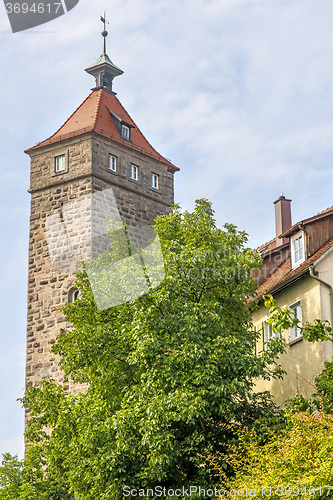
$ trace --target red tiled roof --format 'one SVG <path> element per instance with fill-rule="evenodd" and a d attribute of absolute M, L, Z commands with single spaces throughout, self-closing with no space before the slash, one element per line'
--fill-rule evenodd
<path fill-rule="evenodd" d="M 128 147 L 160 161 L 178 171 L 179 169 L 155 150 L 146 139 L 115 95 L 103 89 L 100 89 L 92 92 L 57 131 L 47 139 L 26 150 L 28 152 L 74 137 L 90 132 L 94 132 L 111 139 Z M 131 140 L 129 141 L 122 138 L 117 129 L 114 121 L 111 115 L 110 111 L 117 115 L 122 121 L 131 126 Z"/>
<path fill-rule="evenodd" d="M 256 298 L 261 298 L 266 292 L 271 293 L 282 285 L 290 280 L 296 279 L 298 275 L 302 275 L 309 267 L 315 261 L 326 252 L 329 248 L 333 247 L 333 238 L 332 238 L 324 244 L 320 249 L 295 269 L 291 269 L 291 258 L 289 257 L 278 266 L 266 280 L 257 288 L 256 293 Z"/>

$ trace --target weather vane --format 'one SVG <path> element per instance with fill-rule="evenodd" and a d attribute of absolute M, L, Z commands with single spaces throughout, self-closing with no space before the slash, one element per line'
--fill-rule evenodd
<path fill-rule="evenodd" d="M 108 32 L 106 30 L 106 23 L 109 24 L 109 23 L 106 19 L 106 15 L 104 11 L 104 17 L 100 16 L 100 20 L 104 23 L 104 29 L 102 33 L 101 33 L 104 39 L 104 52 L 103 52 L 106 56 L 106 37 L 108 36 Z"/>

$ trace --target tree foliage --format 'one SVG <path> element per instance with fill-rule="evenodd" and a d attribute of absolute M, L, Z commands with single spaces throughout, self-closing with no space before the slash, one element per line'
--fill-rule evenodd
<path fill-rule="evenodd" d="M 315 395 L 315 399 L 317 403 L 317 406 L 321 405 L 324 410 L 328 413 L 333 413 L 333 361 L 325 361 L 323 371 L 316 377 L 315 382 L 316 387 L 317 391 Z"/>
<path fill-rule="evenodd" d="M 36 460 L 31 483 L 42 483 L 45 478 L 75 494 L 78 500 L 122 498 L 122 488 L 126 485 L 133 487 L 172 486 L 193 484 L 210 485 L 215 481 L 213 468 L 203 467 L 201 456 L 206 452 L 222 452 L 234 437 L 232 431 L 220 423 L 232 422 L 250 426 L 256 421 L 280 418 L 268 394 L 252 394 L 255 377 L 281 377 L 282 371 L 276 363 L 276 356 L 283 351 L 283 343 L 278 338 L 259 357 L 254 353 L 258 335 L 252 327 L 249 299 L 254 293 L 255 285 L 250 272 L 261 264 L 258 254 L 246 247 L 247 235 L 229 224 L 217 229 L 210 202 L 199 199 L 193 212 L 182 212 L 177 205 L 170 215 L 156 218 L 155 230 L 161 242 L 166 277 L 159 286 L 138 299 L 99 312 L 96 307 L 87 274 L 84 270 L 77 275 L 77 283 L 81 291 L 81 299 L 64 307 L 64 314 L 73 327 L 61 332 L 53 351 L 61 356 L 61 365 L 66 375 L 74 381 L 87 384 L 87 390 L 73 397 L 51 380 L 45 380 L 39 388 L 29 387 L 24 398 L 24 405 L 31 412 L 27 428 L 28 452 L 32 460 Z"/>

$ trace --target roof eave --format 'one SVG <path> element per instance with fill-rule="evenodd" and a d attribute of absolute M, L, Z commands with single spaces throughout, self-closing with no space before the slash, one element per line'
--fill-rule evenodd
<path fill-rule="evenodd" d="M 274 287 L 266 291 L 270 294 L 275 294 L 288 287 L 288 286 L 302 278 L 304 275 L 308 273 L 308 270 L 311 264 L 310 263 L 298 273 L 295 275 L 280 283 Z M 264 292 L 261 296 L 256 298 L 257 301 L 262 301 L 265 294 Z"/>

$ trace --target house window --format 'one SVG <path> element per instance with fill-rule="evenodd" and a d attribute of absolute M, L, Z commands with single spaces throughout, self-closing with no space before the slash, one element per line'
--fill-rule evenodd
<path fill-rule="evenodd" d="M 264 321 L 263 324 L 263 332 L 264 348 L 265 350 L 265 344 L 271 340 L 275 335 L 275 334 L 272 328 L 272 324 L 271 326 L 267 321 Z"/>
<path fill-rule="evenodd" d="M 121 134 L 124 139 L 129 140 L 130 138 L 130 128 L 128 126 L 124 125 L 122 125 L 121 130 Z"/>
<path fill-rule="evenodd" d="M 298 325 L 294 327 L 290 328 L 289 335 L 290 333 L 290 341 L 292 341 L 302 337 L 301 331 L 302 325 L 302 316 L 301 301 L 299 301 L 289 306 L 289 309 L 294 315 L 298 320 Z"/>
<path fill-rule="evenodd" d="M 57 173 L 61 172 L 65 170 L 65 155 L 55 156 L 55 172 Z"/>
<path fill-rule="evenodd" d="M 302 232 L 297 232 L 291 239 L 291 252 L 292 264 L 292 268 L 294 268 L 301 264 L 305 259 L 304 238 L 304 233 Z"/>
<path fill-rule="evenodd" d="M 151 187 L 155 188 L 156 189 L 160 188 L 159 187 L 159 176 L 156 174 L 152 173 L 151 176 Z"/>
<path fill-rule="evenodd" d="M 118 159 L 114 156 L 110 154 L 109 155 L 109 160 L 108 167 L 110 171 L 116 172 L 117 160 Z"/>
<path fill-rule="evenodd" d="M 137 181 L 138 179 L 138 167 L 134 165 L 131 164 L 130 167 L 130 178 Z"/>

